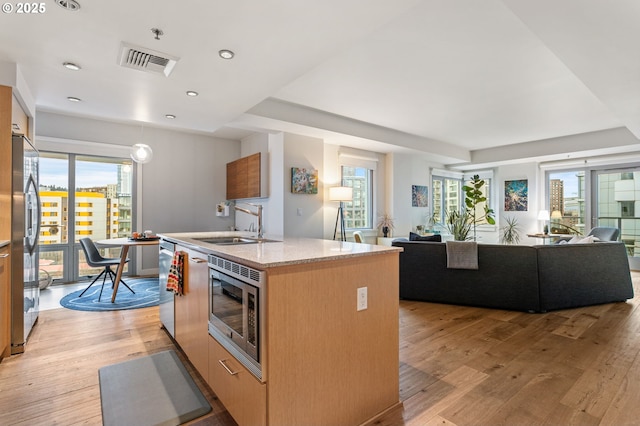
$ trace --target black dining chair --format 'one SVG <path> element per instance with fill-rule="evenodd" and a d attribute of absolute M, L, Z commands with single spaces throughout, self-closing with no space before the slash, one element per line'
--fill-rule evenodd
<path fill-rule="evenodd" d="M 111 266 L 119 266 L 121 259 L 119 258 L 106 258 L 101 255 L 94 243 L 90 238 L 86 237 L 79 240 L 81 246 L 85 254 L 86 259 L 88 266 L 96 268 L 103 267 L 104 269 L 78 297 L 80 297 L 101 277 L 103 277 L 102 285 L 99 296 L 98 301 L 100 301 L 107 275 L 111 280 L 113 289 L 114 281 L 116 274 L 111 270 Z M 133 293 L 136 293 L 121 279 L 120 281 Z M 125 261 L 128 262 L 129 258 Z"/>

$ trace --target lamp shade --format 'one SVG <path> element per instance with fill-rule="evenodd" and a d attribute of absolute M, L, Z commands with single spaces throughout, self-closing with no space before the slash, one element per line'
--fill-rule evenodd
<path fill-rule="evenodd" d="M 556 210 L 553 210 L 551 214 L 551 219 L 561 219 L 562 217 L 562 213 L 560 211 Z"/>
<path fill-rule="evenodd" d="M 538 214 L 538 220 L 545 221 L 550 219 L 550 215 L 548 210 L 540 210 Z"/>
<path fill-rule="evenodd" d="M 151 147 L 145 144 L 134 144 L 130 150 L 130 156 L 134 162 L 143 164 L 152 160 L 153 154 Z"/>
<path fill-rule="evenodd" d="M 353 189 L 350 187 L 344 187 L 329 187 L 329 201 L 353 201 Z"/>

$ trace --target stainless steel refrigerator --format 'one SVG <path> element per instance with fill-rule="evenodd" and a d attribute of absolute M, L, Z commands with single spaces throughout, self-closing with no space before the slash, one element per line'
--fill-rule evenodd
<path fill-rule="evenodd" d="M 38 239 L 40 228 L 39 169 L 39 159 L 37 151 L 28 139 L 22 135 L 13 135 L 12 142 L 12 162 L 13 166 L 12 181 L 12 214 L 11 257 L 12 261 L 11 268 L 11 354 L 22 353 L 30 333 L 38 317 L 39 309 L 39 262 Z"/>

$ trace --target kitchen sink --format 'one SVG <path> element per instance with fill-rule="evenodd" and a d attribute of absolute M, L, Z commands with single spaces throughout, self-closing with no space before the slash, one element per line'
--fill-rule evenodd
<path fill-rule="evenodd" d="M 263 239 L 248 237 L 206 237 L 204 238 L 193 238 L 196 240 L 206 243 L 220 245 L 233 245 L 250 244 L 254 244 L 264 242 L 279 242 L 275 240 L 266 239 L 262 238 Z"/>

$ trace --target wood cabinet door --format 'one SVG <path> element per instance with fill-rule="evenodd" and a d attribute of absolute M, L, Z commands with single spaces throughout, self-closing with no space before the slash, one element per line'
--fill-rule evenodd
<path fill-rule="evenodd" d="M 190 291 L 188 301 L 189 313 L 188 311 L 190 340 L 189 343 L 189 359 L 196 368 L 205 379 L 208 377 L 208 323 L 209 317 L 208 313 L 209 309 L 209 273 L 207 259 L 207 255 L 196 251 L 188 250 L 189 264 L 189 277 Z"/>
<path fill-rule="evenodd" d="M 266 385 L 258 381 L 251 373 L 211 336 L 209 336 L 209 370 L 208 383 L 225 407 L 240 426 L 248 425 L 253 426 L 266 425 Z"/>
<path fill-rule="evenodd" d="M 241 158 L 227 164 L 227 199 L 231 200 L 236 199 L 253 198 L 261 196 L 261 153 L 255 154 Z"/>
<path fill-rule="evenodd" d="M 261 153 L 257 153 L 250 156 L 246 157 L 247 161 L 247 177 L 246 194 L 246 198 L 253 198 L 261 196 L 261 179 L 260 181 L 261 173 Z"/>
<path fill-rule="evenodd" d="M 207 255 L 177 245 L 176 250 L 184 251 L 187 255 L 185 259 L 184 276 L 184 287 L 183 296 L 175 296 L 175 339 L 191 362 L 205 379 L 208 375 L 208 272 Z"/>
<path fill-rule="evenodd" d="M 230 200 L 237 199 L 240 192 L 238 187 L 240 179 L 238 175 L 238 165 L 237 161 L 227 163 L 226 182 L 226 198 Z"/>

